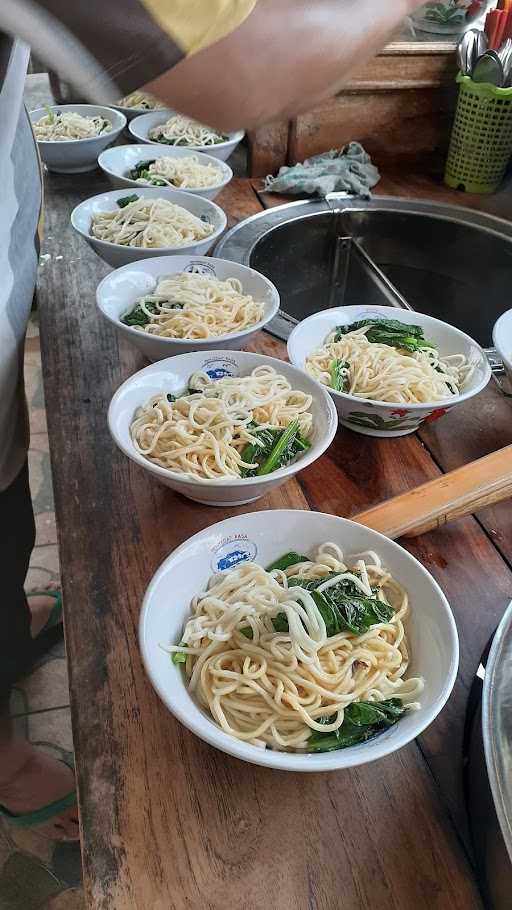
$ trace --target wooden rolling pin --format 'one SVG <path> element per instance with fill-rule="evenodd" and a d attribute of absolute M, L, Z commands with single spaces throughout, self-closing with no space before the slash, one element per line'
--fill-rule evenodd
<path fill-rule="evenodd" d="M 414 537 L 435 529 L 452 520 L 459 518 L 512 496 L 512 444 L 505 448 L 437 478 L 354 516 L 352 520 L 378 531 L 393 539 L 401 537 Z"/>

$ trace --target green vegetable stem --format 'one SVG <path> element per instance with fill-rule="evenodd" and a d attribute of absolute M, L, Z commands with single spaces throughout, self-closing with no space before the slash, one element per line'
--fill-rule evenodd
<path fill-rule="evenodd" d="M 304 437 L 300 433 L 298 420 L 294 420 L 286 429 L 269 427 L 254 430 L 253 434 L 256 438 L 256 442 L 248 445 L 242 452 L 242 460 L 249 464 L 257 464 L 256 468 L 243 468 L 240 475 L 244 477 L 267 475 L 281 467 L 287 466 L 300 452 L 309 448 L 311 443 Z"/>
<path fill-rule="evenodd" d="M 343 392 L 348 390 L 350 384 L 349 377 L 349 370 L 350 366 L 347 362 L 340 359 L 336 359 L 331 362 L 330 369 L 331 388 L 337 391 Z"/>

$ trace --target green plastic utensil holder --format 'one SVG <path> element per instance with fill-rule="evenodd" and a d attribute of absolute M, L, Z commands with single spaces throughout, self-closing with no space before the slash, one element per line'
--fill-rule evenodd
<path fill-rule="evenodd" d="M 445 173 L 445 183 L 450 187 L 474 193 L 492 193 L 498 188 L 504 176 L 512 151 L 512 88 L 499 88 L 489 83 L 475 83 L 470 77 L 460 74 L 456 77 L 460 87 Z"/>

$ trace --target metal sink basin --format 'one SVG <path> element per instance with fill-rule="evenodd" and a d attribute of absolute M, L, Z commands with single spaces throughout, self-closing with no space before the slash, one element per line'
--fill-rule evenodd
<path fill-rule="evenodd" d="M 247 264 L 260 271 L 276 284 L 281 296 L 281 315 L 268 327 L 273 334 L 285 339 L 295 322 L 320 309 L 341 305 L 393 303 L 393 286 L 405 300 L 403 305 L 444 320 L 464 330 L 487 348 L 491 345 L 492 327 L 499 315 L 511 306 L 512 270 L 512 224 L 500 219 L 452 206 L 390 197 L 380 197 L 367 201 L 338 197 L 339 214 L 334 213 L 323 200 L 294 203 L 266 211 L 234 227 L 218 244 L 214 255 Z"/>

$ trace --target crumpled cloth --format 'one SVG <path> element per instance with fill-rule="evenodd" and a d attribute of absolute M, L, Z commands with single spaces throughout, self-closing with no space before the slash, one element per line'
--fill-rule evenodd
<path fill-rule="evenodd" d="M 370 157 L 360 143 L 352 142 L 347 146 L 314 156 L 299 164 L 281 167 L 276 177 L 267 176 L 264 187 L 265 191 L 283 194 L 302 194 L 324 196 L 329 193 L 344 191 L 365 198 L 371 198 L 370 190 L 380 181 L 380 173 L 373 164 Z"/>

